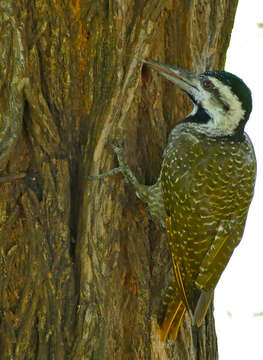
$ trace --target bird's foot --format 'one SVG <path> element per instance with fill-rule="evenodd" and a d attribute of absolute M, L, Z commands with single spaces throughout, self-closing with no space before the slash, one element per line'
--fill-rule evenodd
<path fill-rule="evenodd" d="M 125 158 L 124 151 L 122 147 L 119 144 L 113 143 L 109 146 L 111 146 L 117 156 L 119 166 L 117 169 L 122 173 L 124 177 L 126 182 L 129 182 L 134 183 L 135 176 L 133 174 Z"/>
<path fill-rule="evenodd" d="M 148 205 L 148 210 L 151 216 L 154 221 L 158 220 L 161 224 L 164 229 L 165 225 L 166 214 L 163 202 L 162 195 L 162 191 L 160 179 L 157 180 L 156 184 L 149 186 L 144 185 L 139 183 L 139 182 L 126 161 L 123 148 L 119 144 L 111 143 L 110 145 L 113 150 L 117 156 L 118 161 L 119 165 L 118 167 L 98 175 L 88 176 L 88 179 L 92 180 L 95 179 L 102 179 L 107 176 L 111 176 L 120 173 L 123 175 L 126 182 L 132 184 L 135 191 L 137 197 L 143 201 Z M 155 205 L 158 204 L 158 206 Z"/>
<path fill-rule="evenodd" d="M 129 182 L 134 183 L 135 179 L 137 182 L 137 180 L 130 169 L 125 159 L 124 152 L 123 148 L 118 144 L 114 143 L 110 144 L 111 147 L 117 156 L 118 162 L 119 162 L 119 166 L 118 167 L 98 175 L 88 176 L 88 180 L 102 179 L 108 176 L 117 175 L 115 174 L 121 173 L 123 174 L 126 181 Z"/>

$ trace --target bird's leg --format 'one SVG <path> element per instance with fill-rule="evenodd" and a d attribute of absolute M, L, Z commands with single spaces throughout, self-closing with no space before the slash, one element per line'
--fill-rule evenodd
<path fill-rule="evenodd" d="M 134 175 L 126 161 L 124 154 L 123 148 L 119 146 L 113 144 L 111 145 L 118 159 L 120 172 L 124 175 L 126 181 L 130 183 L 135 187 L 136 191 L 137 191 L 141 192 L 146 186 L 139 183 L 135 175 Z"/>
<path fill-rule="evenodd" d="M 139 183 L 136 177 L 131 170 L 125 159 L 124 152 L 122 147 L 112 144 L 111 146 L 116 154 L 119 162 L 119 167 L 113 169 L 102 174 L 97 175 L 93 176 L 88 176 L 88 179 L 102 179 L 107 176 L 116 175 L 114 174 L 122 173 L 124 177 L 127 182 L 132 184 L 135 190 L 137 197 L 147 203 L 149 212 L 151 216 L 154 220 L 158 220 L 165 229 L 165 219 L 166 215 L 163 202 L 162 193 L 161 181 L 159 177 L 156 183 L 151 186 L 147 186 Z"/>
<path fill-rule="evenodd" d="M 141 185 L 129 167 L 129 166 L 126 161 L 124 156 L 124 152 L 122 147 L 112 144 L 111 145 L 111 146 L 116 154 L 118 159 L 119 165 L 119 167 L 115 168 L 104 173 L 92 176 L 88 176 L 88 179 L 92 180 L 95 179 L 102 179 L 105 177 L 115 175 L 119 173 L 122 173 L 126 181 L 134 185 L 135 189 L 138 190 L 143 190 L 140 188 L 145 186 Z"/>
<path fill-rule="evenodd" d="M 132 184 L 135 188 L 137 196 L 142 199 L 144 199 L 145 193 L 145 191 L 148 187 L 139 183 L 136 177 L 131 170 L 125 159 L 124 154 L 123 148 L 119 146 L 112 144 L 111 145 L 111 146 L 116 154 L 118 159 L 119 165 L 119 167 L 115 168 L 104 173 L 92 176 L 88 176 L 88 179 L 92 180 L 97 179 L 102 179 L 106 177 L 106 176 L 110 176 L 115 175 L 119 173 L 122 173 L 124 177 L 127 182 Z"/>

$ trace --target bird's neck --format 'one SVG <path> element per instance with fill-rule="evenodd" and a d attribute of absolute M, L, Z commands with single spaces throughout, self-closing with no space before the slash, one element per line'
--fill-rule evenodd
<path fill-rule="evenodd" d="M 186 124 L 187 127 L 190 127 L 196 131 L 209 137 L 225 137 L 233 139 L 239 139 L 243 138 L 244 132 L 244 127 L 245 121 L 241 121 L 244 119 L 240 119 L 239 127 L 233 129 L 231 122 L 232 119 L 228 119 L 228 117 L 223 114 L 219 113 L 213 117 L 203 108 L 194 104 L 192 112 L 185 118 L 181 120 L 178 124 Z M 234 122 L 237 122 L 236 118 Z"/>

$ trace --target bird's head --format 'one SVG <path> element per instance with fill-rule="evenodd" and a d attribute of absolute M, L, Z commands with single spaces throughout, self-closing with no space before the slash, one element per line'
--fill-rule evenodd
<path fill-rule="evenodd" d="M 183 121 L 190 122 L 201 132 L 213 137 L 220 136 L 243 136 L 244 128 L 252 109 L 252 103 L 251 92 L 244 82 L 238 77 L 228 72 L 222 71 L 207 71 L 199 75 L 196 75 L 181 69 L 175 67 L 151 60 L 144 60 L 144 63 L 181 88 L 191 99 L 194 104 L 193 112 Z"/>

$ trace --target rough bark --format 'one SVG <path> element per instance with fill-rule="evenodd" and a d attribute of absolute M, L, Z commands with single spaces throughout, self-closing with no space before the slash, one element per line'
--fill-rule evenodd
<path fill-rule="evenodd" d="M 167 344 L 160 343 L 157 320 L 160 315 L 162 299 L 172 274 L 165 234 L 151 220 L 144 205 L 136 197 L 131 186 L 125 184 L 121 174 L 98 181 L 88 181 L 87 175 L 103 172 L 116 166 L 116 158 L 108 144 L 116 140 L 124 145 L 129 164 L 142 183 L 152 184 L 159 173 L 162 152 L 170 129 L 190 109 L 189 103 L 178 89 L 154 75 L 151 85 L 146 74 L 141 78 L 141 58 L 150 57 L 197 72 L 223 68 L 238 0 L 116 0 L 112 1 L 76 0 L 2 0 L 0 4 L 0 166 L 2 175 L 9 175 L 0 183 L 0 266 L 1 270 L 0 292 L 0 339 L 1 359 L 14 359 L 18 360 L 103 359 L 217 359 L 217 347 L 213 316 L 211 308 L 205 325 L 198 330 L 191 327 L 187 316 L 177 341 L 168 340 Z"/>

